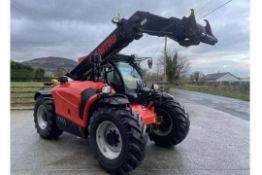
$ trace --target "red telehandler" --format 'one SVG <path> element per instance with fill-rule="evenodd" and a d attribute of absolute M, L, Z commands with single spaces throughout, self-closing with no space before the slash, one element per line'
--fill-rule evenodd
<path fill-rule="evenodd" d="M 185 47 L 202 43 L 214 45 L 217 41 L 212 32 L 208 21 L 206 19 L 206 26 L 202 26 L 196 22 L 193 9 L 191 11 L 191 16 L 180 19 L 174 17 L 166 18 L 146 12 L 138 11 L 133 14 L 129 19 L 119 18 L 113 18 L 112 22 L 116 24 L 117 28 L 100 44 L 88 55 L 84 57 L 78 65 L 69 73 L 59 79 L 59 84 L 51 89 L 51 91 L 40 91 L 35 94 L 34 122 L 38 133 L 43 139 L 56 139 L 65 131 L 84 138 L 88 138 L 90 146 L 96 158 L 101 166 L 110 173 L 115 174 L 125 174 L 136 168 L 140 164 L 144 158 L 148 137 L 159 146 L 164 147 L 169 147 L 177 144 L 184 140 L 188 133 L 190 122 L 188 116 L 182 106 L 175 100 L 173 96 L 157 90 L 157 84 L 148 89 L 143 78 L 142 70 L 134 56 L 116 54 L 134 40 L 140 39 L 144 33 L 161 37 L 165 36 L 172 39 Z"/>

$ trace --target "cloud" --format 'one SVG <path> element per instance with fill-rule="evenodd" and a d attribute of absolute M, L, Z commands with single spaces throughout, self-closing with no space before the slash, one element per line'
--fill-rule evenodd
<path fill-rule="evenodd" d="M 190 12 L 190 8 L 195 8 L 197 18 L 200 18 L 223 3 L 225 1 L 219 0 L 202 0 L 196 1 L 190 0 L 184 1 L 164 0 L 166 1 L 150 0 L 146 0 L 142 1 L 138 0 L 88 0 L 80 0 L 76 1 L 68 0 L 11 0 L 11 58 L 18 60 L 27 60 L 32 58 L 52 55 L 76 59 L 81 55 L 86 55 L 96 47 L 115 27 L 110 20 L 119 13 L 123 17 L 127 18 L 133 14 L 136 10 L 148 11 L 152 13 L 167 17 L 173 16 L 177 17 L 188 16 Z M 249 2 L 245 0 L 234 0 L 226 6 L 220 9 L 207 17 L 211 24 L 214 33 L 220 41 L 215 46 L 211 46 L 203 44 L 187 48 L 182 47 L 173 41 L 168 40 L 168 48 L 178 50 L 180 54 L 185 55 L 191 63 L 191 71 L 199 70 L 208 73 L 213 71 L 228 70 L 233 73 L 234 72 L 240 76 L 249 76 L 249 47 Z M 141 39 L 134 42 L 120 52 L 130 54 L 136 53 L 142 56 L 152 56 L 156 60 L 164 46 L 164 42 L 163 38 L 153 37 L 146 35 Z M 204 23 L 199 19 L 200 24 Z M 209 64 L 203 64 L 204 61 Z"/>

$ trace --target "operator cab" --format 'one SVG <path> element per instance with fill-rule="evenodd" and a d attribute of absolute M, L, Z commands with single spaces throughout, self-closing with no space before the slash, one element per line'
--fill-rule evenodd
<path fill-rule="evenodd" d="M 115 89 L 117 93 L 121 93 L 127 95 L 130 101 L 136 101 L 138 97 L 137 94 L 139 90 L 146 88 L 146 84 L 143 79 L 142 71 L 138 64 L 137 62 L 136 64 L 134 57 L 125 55 L 116 55 L 112 60 L 107 67 L 108 67 L 108 69 L 105 73 L 105 81 Z"/>

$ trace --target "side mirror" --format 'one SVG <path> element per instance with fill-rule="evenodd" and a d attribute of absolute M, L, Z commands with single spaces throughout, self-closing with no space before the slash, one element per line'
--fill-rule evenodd
<path fill-rule="evenodd" d="M 153 62 L 152 58 L 149 58 L 147 61 L 148 66 L 151 70 Z"/>

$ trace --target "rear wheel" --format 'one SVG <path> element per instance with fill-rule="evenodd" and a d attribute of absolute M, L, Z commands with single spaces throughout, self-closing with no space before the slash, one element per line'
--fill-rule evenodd
<path fill-rule="evenodd" d="M 61 135 L 63 131 L 57 127 L 56 122 L 54 107 L 52 99 L 48 98 L 45 99 L 41 97 L 38 97 L 35 104 L 34 113 L 34 120 L 35 126 L 39 135 L 43 138 L 46 139 L 56 139 Z"/>
<path fill-rule="evenodd" d="M 178 102 L 171 100 L 167 100 L 169 101 L 164 102 L 159 106 L 155 109 L 158 116 L 160 120 L 160 125 L 155 125 L 151 127 L 151 131 L 149 135 L 150 139 L 154 141 L 158 146 L 165 147 L 171 147 L 171 146 L 179 144 L 180 142 L 184 140 L 187 135 L 189 130 L 190 122 L 188 116 Z"/>
<path fill-rule="evenodd" d="M 141 163 L 144 158 L 145 152 L 145 148 L 147 141 L 147 137 L 144 133 L 144 128 L 143 124 L 139 121 L 139 117 L 136 115 L 131 113 L 131 109 L 115 108 L 98 108 L 94 113 L 91 119 L 89 127 L 90 138 L 90 144 L 94 152 L 96 158 L 101 166 L 107 171 L 114 174 L 125 174 L 130 171 L 134 169 Z"/>

